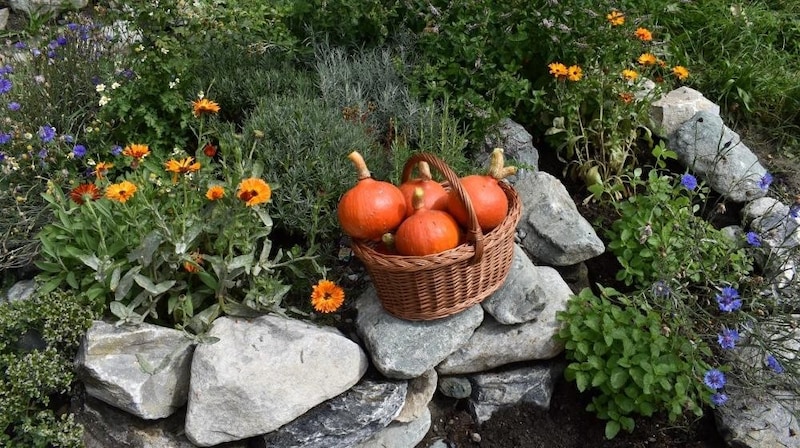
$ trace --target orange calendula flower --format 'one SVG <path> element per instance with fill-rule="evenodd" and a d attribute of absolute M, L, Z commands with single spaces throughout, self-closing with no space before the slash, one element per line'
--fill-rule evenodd
<path fill-rule="evenodd" d="M 643 65 L 644 66 L 651 66 L 657 63 L 657 58 L 651 53 L 645 53 L 641 55 L 640 55 L 638 59 L 639 64 Z"/>
<path fill-rule="evenodd" d="M 97 200 L 101 197 L 101 193 L 94 183 L 85 183 L 79 185 L 71 190 L 69 194 L 70 199 L 77 204 L 80 205 L 84 204 L 87 201 L 92 201 Z"/>
<path fill-rule="evenodd" d="M 612 26 L 618 26 L 623 25 L 625 21 L 625 17 L 623 13 L 615 10 L 607 14 L 606 18 Z"/>
<path fill-rule="evenodd" d="M 629 92 L 624 92 L 619 94 L 620 99 L 623 103 L 628 104 L 632 103 L 634 99 L 635 98 L 633 94 Z"/>
<path fill-rule="evenodd" d="M 127 146 L 122 152 L 123 155 L 128 156 L 133 158 L 137 161 L 140 160 L 151 153 L 148 145 L 142 144 L 132 144 Z"/>
<path fill-rule="evenodd" d="M 575 65 L 571 65 L 567 70 L 567 78 L 571 81 L 578 82 L 583 76 L 582 70 L 579 66 Z"/>
<path fill-rule="evenodd" d="M 215 156 L 217 152 L 217 147 L 211 144 L 212 143 L 207 143 L 209 144 L 206 144 L 203 150 L 204 154 L 208 157 L 211 158 Z"/>
<path fill-rule="evenodd" d="M 628 81 L 634 81 L 638 78 L 639 74 L 635 70 L 627 69 L 623 69 L 621 73 L 622 78 Z"/>
<path fill-rule="evenodd" d="M 689 70 L 682 66 L 675 66 L 672 70 L 673 75 L 676 76 L 679 80 L 683 80 L 687 79 L 689 75 Z"/>
<path fill-rule="evenodd" d="M 184 174 L 198 171 L 201 167 L 200 162 L 194 162 L 194 157 L 187 157 L 181 160 L 170 159 L 165 163 L 165 169 L 168 171 L 173 173 L 173 183 L 176 183 L 179 174 Z"/>
<path fill-rule="evenodd" d="M 191 261 L 184 261 L 183 266 L 184 270 L 190 273 L 195 273 L 200 271 L 202 263 L 203 263 L 203 258 L 201 253 L 197 251 L 190 253 Z"/>
<path fill-rule="evenodd" d="M 209 100 L 205 98 L 202 98 L 197 100 L 192 103 L 193 109 L 193 113 L 195 117 L 199 117 L 204 114 L 215 114 L 219 112 L 220 106 L 216 102 Z"/>
<path fill-rule="evenodd" d="M 312 305 L 316 311 L 323 313 L 330 313 L 339 309 L 344 302 L 345 296 L 343 289 L 331 281 L 322 279 L 312 288 L 311 301 Z"/>
<path fill-rule="evenodd" d="M 568 74 L 568 69 L 563 63 L 555 62 L 548 65 L 549 71 L 555 78 L 560 79 L 566 79 Z"/>
<path fill-rule="evenodd" d="M 110 169 L 114 167 L 113 163 L 105 162 L 98 162 L 95 167 L 94 172 L 97 179 L 103 179 L 107 173 Z"/>
<path fill-rule="evenodd" d="M 652 32 L 647 29 L 642 27 L 638 27 L 634 33 L 634 34 L 637 38 L 643 41 L 651 41 L 652 39 Z"/>
<path fill-rule="evenodd" d="M 240 200 L 245 202 L 247 206 L 252 206 L 267 202 L 271 199 L 271 188 L 266 182 L 258 178 L 249 178 L 244 180 L 238 185 L 237 196 Z"/>
<path fill-rule="evenodd" d="M 119 183 L 110 185 L 108 187 L 105 194 L 106 198 L 123 203 L 132 198 L 134 194 L 137 190 L 137 186 L 131 182 L 127 181 L 124 181 Z"/>
<path fill-rule="evenodd" d="M 224 190 L 222 186 L 215 185 L 208 188 L 205 197 L 211 201 L 214 201 L 223 198 L 225 194 Z"/>

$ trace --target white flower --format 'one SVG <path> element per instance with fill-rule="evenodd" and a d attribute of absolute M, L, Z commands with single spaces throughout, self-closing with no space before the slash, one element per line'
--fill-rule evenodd
<path fill-rule="evenodd" d="M 180 78 L 175 78 L 174 80 L 169 83 L 169 88 L 172 89 L 176 87 L 180 82 Z"/>
<path fill-rule="evenodd" d="M 105 84 L 101 83 L 97 85 L 96 86 L 95 88 L 96 92 L 101 92 L 105 91 L 106 87 Z"/>
<path fill-rule="evenodd" d="M 169 53 L 169 49 L 165 48 L 161 48 L 161 52 L 166 55 L 167 54 Z"/>
<path fill-rule="evenodd" d="M 110 85 L 111 89 L 114 90 L 120 87 L 120 84 L 117 82 L 115 82 Z"/>
<path fill-rule="evenodd" d="M 108 96 L 104 95 L 103 94 L 98 102 L 98 105 L 101 107 L 105 106 L 110 100 L 110 98 Z M 88 128 L 87 131 L 88 133 Z"/>

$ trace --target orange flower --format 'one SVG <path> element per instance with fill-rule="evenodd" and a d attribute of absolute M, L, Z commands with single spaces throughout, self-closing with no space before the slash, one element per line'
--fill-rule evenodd
<path fill-rule="evenodd" d="M 209 143 L 207 144 L 206 144 L 203 150 L 204 154 L 208 157 L 211 158 L 215 156 L 217 152 L 217 147 Z"/>
<path fill-rule="evenodd" d="M 97 187 L 92 183 L 84 183 L 86 184 L 81 184 L 71 190 L 69 194 L 70 199 L 77 204 L 80 205 L 84 204 L 87 200 L 97 200 L 101 197 L 101 193 Z"/>
<path fill-rule="evenodd" d="M 123 155 L 131 157 L 136 161 L 140 160 L 149 154 L 150 152 L 148 145 L 142 144 L 133 144 L 126 146 L 122 153 Z"/>
<path fill-rule="evenodd" d="M 620 99 L 626 104 L 628 104 L 632 103 L 634 99 L 634 95 L 632 93 L 628 92 L 624 92 L 619 94 Z"/>
<path fill-rule="evenodd" d="M 344 302 L 345 296 L 343 289 L 330 280 L 321 279 L 313 288 L 311 296 L 311 303 L 315 310 L 322 313 L 330 313 L 339 309 Z"/>
<path fill-rule="evenodd" d="M 173 173 L 173 183 L 176 183 L 179 174 L 184 174 L 198 171 L 201 167 L 200 162 L 194 162 L 194 158 L 190 157 L 187 157 L 181 160 L 169 159 L 165 164 L 165 169 L 168 171 Z"/>
<path fill-rule="evenodd" d="M 107 162 L 98 162 L 95 167 L 94 172 L 97 179 L 101 179 L 104 178 L 108 171 L 115 166 L 111 163 Z"/>
<path fill-rule="evenodd" d="M 634 70 L 629 69 L 625 69 L 621 71 L 622 78 L 628 81 L 634 81 L 638 78 L 639 74 Z"/>
<path fill-rule="evenodd" d="M 625 21 L 625 17 L 623 13 L 615 10 L 609 13 L 606 17 L 609 23 L 613 26 L 618 26 L 623 25 Z"/>
<path fill-rule="evenodd" d="M 109 185 L 106 191 L 105 196 L 106 198 L 117 201 L 121 203 L 124 203 L 132 197 L 137 190 L 137 186 L 129 181 L 122 181 L 124 182 Z"/>
<path fill-rule="evenodd" d="M 567 74 L 567 78 L 571 81 L 577 82 L 578 81 L 583 77 L 582 69 L 578 66 L 576 65 L 572 65 L 567 69 L 568 73 Z"/>
<path fill-rule="evenodd" d="M 200 271 L 202 263 L 203 263 L 203 256 L 199 251 L 195 251 L 190 254 L 191 261 L 186 260 L 183 264 L 184 270 L 190 273 L 195 273 Z"/>
<path fill-rule="evenodd" d="M 688 78 L 689 74 L 689 72 L 685 67 L 681 66 L 675 66 L 672 70 L 673 75 L 677 77 L 680 80 L 684 80 Z"/>
<path fill-rule="evenodd" d="M 205 197 L 211 201 L 214 201 L 223 198 L 225 194 L 223 187 L 216 185 L 208 188 Z"/>
<path fill-rule="evenodd" d="M 219 112 L 220 106 L 215 102 L 209 100 L 205 98 L 192 102 L 193 109 L 193 113 L 195 117 L 199 117 L 204 114 L 215 114 Z"/>
<path fill-rule="evenodd" d="M 557 79 L 566 79 L 568 74 L 568 69 L 564 64 L 557 62 L 548 65 L 551 74 Z"/>
<path fill-rule="evenodd" d="M 237 197 L 241 200 L 245 202 L 247 206 L 252 206 L 267 202 L 271 199 L 271 189 L 269 185 L 261 179 L 255 178 L 249 178 L 244 180 L 238 185 Z"/>
<path fill-rule="evenodd" d="M 657 62 L 657 58 L 651 53 L 645 53 L 641 55 L 640 55 L 638 59 L 639 64 L 643 65 L 644 66 L 649 66 L 653 65 Z"/>
<path fill-rule="evenodd" d="M 634 34 L 637 38 L 643 41 L 651 41 L 652 39 L 652 33 L 647 29 L 642 27 L 638 27 L 640 28 L 637 28 Z"/>

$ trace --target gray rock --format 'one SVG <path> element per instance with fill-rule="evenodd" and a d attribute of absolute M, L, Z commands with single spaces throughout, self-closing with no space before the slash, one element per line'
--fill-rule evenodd
<path fill-rule="evenodd" d="M 797 296 L 797 291 L 787 291 L 786 288 L 794 286 L 797 271 L 797 266 L 800 261 L 796 249 L 800 244 L 800 219 L 791 216 L 791 211 L 790 207 L 773 198 L 765 197 L 750 202 L 742 209 L 743 221 L 749 223 L 749 227 L 758 234 L 766 253 L 758 253 L 756 259 L 779 297 Z M 791 302 L 798 302 L 793 298 Z"/>
<path fill-rule="evenodd" d="M 700 111 L 669 136 L 670 146 L 678 155 L 680 162 L 706 181 L 713 190 L 735 202 L 745 202 L 765 196 L 766 192 L 758 184 L 767 171 L 759 162 L 757 156 L 741 142 L 739 135 L 724 125 L 719 116 L 707 111 Z"/>
<path fill-rule="evenodd" d="M 375 366 L 382 374 L 390 378 L 401 379 L 416 378 L 434 367 L 468 341 L 470 337 L 483 320 L 484 312 L 479 304 L 445 318 L 428 321 L 409 321 L 397 318 L 387 313 L 381 305 L 374 287 L 369 287 L 356 301 L 355 305 L 358 311 L 356 325 L 358 332 L 365 344 Z"/>
<path fill-rule="evenodd" d="M 439 381 L 438 388 L 439 392 L 448 397 L 458 399 L 466 398 L 472 395 L 472 384 L 466 377 L 448 376 L 450 377 L 442 377 Z"/>
<path fill-rule="evenodd" d="M 226 317 L 217 318 L 208 335 L 219 339 L 216 343 L 200 345 L 196 350 L 192 364 L 186 423 L 186 436 L 196 445 L 209 446 L 234 440 L 239 440 L 273 431 L 297 418 L 321 403 L 346 391 L 356 384 L 366 371 L 368 362 L 362 349 L 333 328 L 315 326 L 307 322 L 270 315 L 249 320 Z"/>
<path fill-rule="evenodd" d="M 438 381 L 438 375 L 434 369 L 430 369 L 420 376 L 409 381 L 407 393 L 404 406 L 399 414 L 394 420 L 401 423 L 408 423 L 416 420 L 428 410 L 428 406 L 436 390 Z"/>
<path fill-rule="evenodd" d="M 572 291 L 556 270 L 550 267 L 536 267 L 521 248 L 515 244 L 513 261 L 507 279 L 499 289 L 482 302 L 483 309 L 499 322 L 506 325 L 510 325 L 527 322 L 536 319 L 542 312 L 548 303 L 561 300 L 572 295 Z"/>
<path fill-rule="evenodd" d="M 522 245 L 531 256 L 545 264 L 558 266 L 573 265 L 602 254 L 606 250 L 604 245 L 589 222 L 580 215 L 574 202 L 561 182 L 552 175 L 540 171 L 519 180 L 515 187 L 523 205 L 522 217 L 518 225 L 521 234 L 526 235 L 522 239 Z"/>
<path fill-rule="evenodd" d="M 430 410 L 426 407 L 418 418 L 410 422 L 402 423 L 398 421 L 392 422 L 384 429 L 368 439 L 355 445 L 353 448 L 415 448 L 424 438 L 431 426 L 431 415 Z"/>
<path fill-rule="evenodd" d="M 484 151 L 476 157 L 476 162 L 482 166 L 488 165 L 491 152 L 498 147 L 503 148 L 507 163 L 515 165 L 519 167 L 517 174 L 507 179 L 513 184 L 520 178 L 528 175 L 538 169 L 539 156 L 538 151 L 533 145 L 531 134 L 521 125 L 507 118 L 499 123 L 497 127 L 488 133 L 484 142 Z"/>
<path fill-rule="evenodd" d="M 653 102 L 651 106 L 651 116 L 654 122 L 657 134 L 663 137 L 670 135 L 674 132 L 683 124 L 694 116 L 698 111 L 705 111 L 719 116 L 720 111 L 720 107 L 706 98 L 700 92 L 685 86 L 683 86 L 669 92 L 661 98 Z"/>
<path fill-rule="evenodd" d="M 473 388 L 473 393 L 470 403 L 470 410 L 478 423 L 483 423 L 489 420 L 496 411 L 521 403 L 529 403 L 542 410 L 548 410 L 556 380 L 563 370 L 562 363 L 545 362 L 530 366 L 501 372 L 477 374 L 470 377 Z"/>
<path fill-rule="evenodd" d="M 574 265 L 560 266 L 554 267 L 558 272 L 563 280 L 567 283 L 574 294 L 579 294 L 583 289 L 591 287 L 591 284 L 589 278 L 589 272 L 586 263 L 582 262 Z"/>
<path fill-rule="evenodd" d="M 726 404 L 715 409 L 715 419 L 720 433 L 730 446 L 745 448 L 800 448 L 800 426 L 794 415 L 800 410 L 800 401 L 796 396 L 787 392 L 773 391 L 771 395 L 759 395 L 748 393 L 748 387 L 725 387 L 729 398 Z"/>
<path fill-rule="evenodd" d="M 1 9 L 0 10 L 0 30 L 4 30 L 6 29 L 9 17 L 9 12 L 10 12 L 9 8 L 3 8 Z"/>
<path fill-rule="evenodd" d="M 373 436 L 385 428 L 399 413 L 404 403 L 407 390 L 407 382 L 381 382 L 365 380 L 346 392 L 312 409 L 297 419 L 275 431 L 262 436 L 267 447 L 294 448 L 348 448 Z"/>
<path fill-rule="evenodd" d="M 123 327 L 96 320 L 84 336 L 75 361 L 75 367 L 79 378 L 84 382 L 87 394 L 144 419 L 157 419 L 169 416 L 186 403 L 189 381 L 189 369 L 195 344 L 182 332 L 174 329 L 148 324 L 144 324 L 134 327 Z"/>
<path fill-rule="evenodd" d="M 41 15 L 51 13 L 57 14 L 68 9 L 77 10 L 85 8 L 88 4 L 88 0 L 9 0 L 8 5 L 16 12 L 22 12 L 30 16 L 37 14 Z"/>
<path fill-rule="evenodd" d="M 23 280 L 17 282 L 9 288 L 5 297 L 5 301 L 12 302 L 27 300 L 32 297 L 36 290 L 36 281 L 32 279 L 30 280 Z M 0 303 L 2 303 L 1 299 Z"/>

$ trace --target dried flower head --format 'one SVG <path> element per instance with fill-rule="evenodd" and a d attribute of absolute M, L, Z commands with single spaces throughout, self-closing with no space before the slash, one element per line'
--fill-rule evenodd
<path fill-rule="evenodd" d="M 331 281 L 322 279 L 312 288 L 311 301 L 312 305 L 316 311 L 323 313 L 330 313 L 339 309 L 344 301 L 345 295 L 343 289 Z"/>
<path fill-rule="evenodd" d="M 186 260 L 183 264 L 184 270 L 190 273 L 195 273 L 201 271 L 201 266 L 203 262 L 203 256 L 199 251 L 195 251 L 190 254 L 191 261 Z"/>

